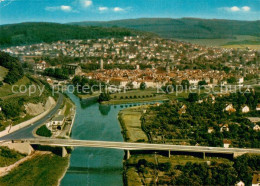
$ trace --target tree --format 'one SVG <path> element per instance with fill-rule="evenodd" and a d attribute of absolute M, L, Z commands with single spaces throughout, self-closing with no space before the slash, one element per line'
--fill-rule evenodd
<path fill-rule="evenodd" d="M 15 83 L 20 79 L 23 77 L 24 73 L 22 66 L 18 58 L 11 57 L 10 55 L 4 52 L 0 52 L 0 66 L 2 66 L 8 69 L 9 70 L 3 81 L 6 83 L 10 84 L 14 84 Z"/>
<path fill-rule="evenodd" d="M 207 85 L 207 82 L 204 80 L 200 81 L 198 83 L 199 86 Z"/>
<path fill-rule="evenodd" d="M 47 125 L 45 125 L 41 126 L 38 130 L 37 128 L 36 134 L 40 136 L 49 137 L 53 136 L 52 135 L 51 131 L 45 126 Z"/>
<path fill-rule="evenodd" d="M 232 84 L 237 82 L 236 78 L 234 77 L 229 77 L 231 78 L 227 79 L 227 83 Z"/>
<path fill-rule="evenodd" d="M 111 99 L 110 94 L 107 92 L 102 92 L 99 97 L 98 100 L 99 102 L 108 101 Z"/>
<path fill-rule="evenodd" d="M 145 90 L 146 88 L 146 83 L 144 82 L 143 81 L 140 85 L 140 90 Z"/>
<path fill-rule="evenodd" d="M 195 102 L 199 100 L 199 96 L 198 93 L 189 93 L 188 100 L 190 102 Z"/>
<path fill-rule="evenodd" d="M 190 84 L 188 80 L 182 80 L 181 84 L 184 89 L 185 89 L 189 88 Z"/>

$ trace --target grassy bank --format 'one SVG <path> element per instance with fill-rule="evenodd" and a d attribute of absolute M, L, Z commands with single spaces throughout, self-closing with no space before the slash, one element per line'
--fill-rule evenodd
<path fill-rule="evenodd" d="M 5 167 L 13 164 L 18 161 L 24 157 L 26 156 L 13 150 L 8 149 L 10 148 L 4 147 L 0 147 L 0 167 Z"/>
<path fill-rule="evenodd" d="M 36 104 L 40 103 L 45 104 L 48 97 L 51 96 L 51 91 L 45 84 L 45 82 L 33 77 L 29 76 L 25 76 L 19 80 L 14 84 L 15 86 L 14 90 L 12 90 L 12 85 L 10 84 L 5 84 L 1 87 L 0 88 L 0 99 L 3 101 L 0 101 L 0 107 L 2 108 L 2 112 L 0 112 L 0 131 L 4 130 L 5 128 L 11 124 L 13 125 L 13 126 L 28 120 L 34 117 L 26 112 L 25 104 L 30 103 Z M 30 86 L 38 87 L 36 91 L 29 96 L 29 92 L 23 93 L 20 92 L 18 87 L 22 86 L 26 86 L 27 90 L 28 90 Z M 44 91 L 40 93 L 39 87 L 40 87 L 42 91 L 44 87 Z"/>
<path fill-rule="evenodd" d="M 8 71 L 9 70 L 1 66 L 0 67 L 0 81 L 3 81 L 4 77 L 7 75 Z"/>
<path fill-rule="evenodd" d="M 64 158 L 61 157 L 57 155 L 51 154 L 46 154 L 38 156 L 37 156 L 25 162 L 5 176 L 0 178 L 0 180 L 1 186 L 18 185 L 16 186 L 33 185 L 43 186 L 48 185 L 58 185 L 58 181 L 62 176 L 64 172 L 64 171 L 67 167 L 69 159 L 68 157 Z"/>
<path fill-rule="evenodd" d="M 92 94 L 74 94 L 77 96 L 81 99 L 87 99 L 95 97 L 97 97 L 101 94 L 99 92 L 95 92 Z"/>
<path fill-rule="evenodd" d="M 148 107 L 146 106 L 141 106 L 137 107 L 134 107 L 125 109 L 121 111 L 120 112 L 118 116 L 122 128 L 122 132 L 124 136 L 125 141 L 134 142 L 143 142 L 148 141 L 148 139 L 146 135 L 143 131 L 141 125 L 141 119 L 140 121 L 143 111 Z"/>

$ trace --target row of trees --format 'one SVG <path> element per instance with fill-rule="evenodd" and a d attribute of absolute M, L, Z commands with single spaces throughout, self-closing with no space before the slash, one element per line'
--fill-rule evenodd
<path fill-rule="evenodd" d="M 44 75 L 54 77 L 58 79 L 69 79 L 69 75 L 73 73 L 72 71 L 65 68 L 54 68 L 56 69 L 50 68 L 46 68 L 44 71 Z"/>

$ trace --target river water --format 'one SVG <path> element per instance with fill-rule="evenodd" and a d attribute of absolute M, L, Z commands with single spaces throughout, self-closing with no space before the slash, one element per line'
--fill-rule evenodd
<path fill-rule="evenodd" d="M 105 185 L 123 185 L 123 180 L 122 175 L 123 167 L 122 163 L 125 151 L 119 150 L 96 148 L 75 148 L 71 155 L 70 163 L 70 167 L 67 172 L 61 183 L 62 186 L 69 186 L 74 185 L 84 186 L 88 185 L 92 186 Z M 72 131 L 72 139 L 89 140 L 116 141 L 123 141 L 120 126 L 117 116 L 121 106 L 107 106 L 101 105 L 95 102 L 85 101 L 83 102 L 74 95 L 70 94 L 70 97 L 77 107 L 77 112 L 74 125 Z"/>
<path fill-rule="evenodd" d="M 119 150 L 96 148 L 84 148 L 76 147 L 71 155 L 70 166 L 66 174 L 61 183 L 62 186 L 97 186 L 101 185 L 112 186 L 118 186 L 123 185 L 123 164 L 124 152 L 123 150 Z M 82 140 L 90 140 L 113 141 L 123 141 L 123 139 L 119 122 L 117 118 L 119 111 L 126 107 L 126 105 L 122 106 L 115 106 L 101 105 L 93 101 L 82 101 L 73 94 L 69 94 L 69 96 L 75 104 L 77 108 L 77 112 L 74 125 L 72 131 L 72 138 Z"/>

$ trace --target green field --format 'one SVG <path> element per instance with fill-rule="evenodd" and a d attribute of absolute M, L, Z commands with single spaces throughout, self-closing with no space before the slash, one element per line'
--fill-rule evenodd
<path fill-rule="evenodd" d="M 9 98 L 8 96 L 13 96 L 14 94 L 15 93 L 12 93 L 12 85 L 8 84 L 3 85 L 5 86 L 0 87 L 0 98 L 4 97 Z M 18 86 L 22 85 L 26 85 L 30 84 L 30 80 L 26 77 L 24 77 L 21 79 L 16 83 L 14 84 Z M 19 96 L 22 94 L 15 94 L 15 95 L 15 96 Z"/>
<path fill-rule="evenodd" d="M 8 186 L 12 185 L 21 186 L 29 185 L 46 186 L 46 185 L 50 186 L 54 186 L 58 185 L 58 180 L 60 179 L 68 165 L 69 158 L 63 158 L 59 156 L 52 154 L 43 154 L 45 155 L 40 155 L 36 156 L 29 160 L 23 163 L 18 167 L 11 171 L 10 173 L 5 176 L 0 178 L 0 185 L 3 186 Z"/>
<path fill-rule="evenodd" d="M 243 44 L 236 44 L 234 45 L 224 45 L 221 47 L 226 48 L 234 48 L 245 49 L 249 48 L 250 49 L 260 50 L 260 43 L 259 45 L 255 45 Z"/>
<path fill-rule="evenodd" d="M 158 161 L 159 162 L 161 163 L 170 162 L 173 166 L 178 165 L 184 165 L 188 162 L 197 163 L 201 163 L 209 161 L 215 161 L 219 163 L 228 163 L 232 164 L 233 162 L 229 160 L 224 158 L 214 157 L 206 157 L 205 159 L 189 155 L 172 155 L 169 159 L 169 157 L 157 154 L 156 157 Z M 135 154 L 137 155 L 132 155 L 130 159 L 128 160 L 127 160 L 129 164 L 137 164 L 140 159 L 145 159 L 150 162 L 156 163 L 155 160 L 155 154 Z"/>
<path fill-rule="evenodd" d="M 124 131 L 124 136 L 128 142 L 135 142 L 139 140 L 144 141 L 148 141 L 148 139 L 146 135 L 143 131 L 141 127 L 141 121 L 140 119 L 144 110 L 148 107 L 146 106 L 142 106 L 138 107 L 129 108 L 122 110 L 119 114 L 119 120 Z"/>
<path fill-rule="evenodd" d="M 9 71 L 5 68 L 1 66 L 0 67 L 0 81 L 3 81 L 4 78 L 8 72 Z"/>
<path fill-rule="evenodd" d="M 254 49 L 260 49 L 260 37 L 251 36 L 247 35 L 236 35 L 235 38 L 215 39 L 184 39 L 172 38 L 179 41 L 183 41 L 188 42 L 193 44 L 197 44 L 210 47 L 213 46 L 220 46 L 224 48 L 244 48 L 248 47 Z"/>

